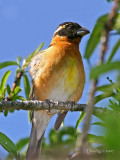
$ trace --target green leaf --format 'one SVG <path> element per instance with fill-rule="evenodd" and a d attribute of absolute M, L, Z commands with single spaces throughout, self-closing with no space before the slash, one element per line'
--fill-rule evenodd
<path fill-rule="evenodd" d="M 120 85 L 120 81 L 116 82 L 118 83 L 112 83 L 114 82 L 110 83 L 112 84 L 100 86 L 96 88 L 96 90 L 104 92 L 109 92 L 110 93 L 111 92 L 112 93 L 114 89 L 117 90 Z"/>
<path fill-rule="evenodd" d="M 14 95 L 18 95 L 18 93 L 19 93 L 23 90 L 19 87 L 21 86 L 17 86 L 17 88 L 16 86 L 13 92 L 14 92 Z"/>
<path fill-rule="evenodd" d="M 120 112 L 120 104 L 118 104 L 115 102 L 109 99 L 110 104 L 109 105 L 110 108 L 115 111 Z"/>
<path fill-rule="evenodd" d="M 20 140 L 19 140 L 16 145 L 17 148 L 19 152 L 20 151 L 29 143 L 29 138 L 24 138 Z"/>
<path fill-rule="evenodd" d="M 28 121 L 30 125 L 32 118 L 32 113 L 29 109 L 28 114 Z"/>
<path fill-rule="evenodd" d="M 120 69 L 120 61 L 115 61 L 113 62 L 107 63 L 100 65 L 102 66 L 97 66 L 92 69 L 90 73 L 90 79 L 95 79 L 102 74 L 107 72 L 110 71 L 117 69 Z"/>
<path fill-rule="evenodd" d="M 11 113 L 12 113 L 15 111 L 13 110 L 8 111 Z"/>
<path fill-rule="evenodd" d="M 27 57 L 26 62 L 27 63 L 29 64 L 30 60 L 31 62 L 32 57 L 36 55 L 41 49 L 44 45 L 44 42 L 40 44 L 38 48 L 34 51 Z"/>
<path fill-rule="evenodd" d="M 16 101 L 17 100 L 21 100 L 25 101 L 26 99 L 22 96 L 15 95 L 12 99 L 12 100 Z"/>
<path fill-rule="evenodd" d="M 95 96 L 94 100 L 94 104 L 98 103 L 99 102 L 104 99 L 111 97 L 114 97 L 115 95 L 115 93 L 113 92 L 108 92 Z"/>
<path fill-rule="evenodd" d="M 76 131 L 80 123 L 83 119 L 85 115 L 85 113 L 83 112 L 81 112 L 78 120 L 77 121 L 75 128 Z"/>
<path fill-rule="evenodd" d="M 8 111 L 6 109 L 4 112 L 4 113 L 5 118 L 8 114 Z"/>
<path fill-rule="evenodd" d="M 74 127 L 68 126 L 69 127 L 65 127 L 61 128 L 59 132 L 58 131 L 58 135 L 57 139 L 58 137 L 58 142 L 56 143 L 61 143 L 59 144 L 64 143 L 68 143 L 69 142 L 70 143 L 75 142 L 76 138 L 76 133 Z M 67 135 L 67 139 L 64 140 L 63 138 L 66 134 Z M 70 142 L 69 140 L 70 138 Z"/>
<path fill-rule="evenodd" d="M 22 59 L 22 57 L 21 56 L 17 56 L 17 62 L 20 66 L 20 63 Z"/>
<path fill-rule="evenodd" d="M 49 138 L 50 144 L 57 144 L 58 143 L 57 132 L 56 133 L 54 129 L 51 129 L 50 133 L 49 134 Z"/>
<path fill-rule="evenodd" d="M 11 100 L 15 100 L 19 99 L 19 98 L 18 94 L 23 90 L 19 87 L 21 86 L 16 86 L 13 92 L 10 93 Z M 20 97 L 21 97 L 21 96 L 20 95 Z"/>
<path fill-rule="evenodd" d="M 18 159 L 19 155 L 15 144 L 4 134 L 0 132 L 0 143 L 2 146 L 3 147 L 11 154 L 14 156 L 12 157 L 16 157 L 14 158 Z"/>
<path fill-rule="evenodd" d="M 120 39 L 119 39 L 113 48 L 111 53 L 107 61 L 108 62 L 110 62 L 117 51 L 119 49 L 120 45 Z"/>
<path fill-rule="evenodd" d="M 114 99 L 119 100 L 119 96 L 120 96 L 119 94 L 116 94 L 118 90 L 118 88 L 120 85 L 120 81 L 116 82 L 118 83 L 113 83 L 112 81 L 112 84 L 110 80 L 111 85 L 110 83 L 110 85 L 105 85 L 98 87 L 97 86 L 97 90 L 104 92 L 103 94 L 97 95 L 94 99 L 94 104 L 95 104 L 104 99 L 109 97 L 113 97 Z"/>
<path fill-rule="evenodd" d="M 10 96 L 11 91 L 10 87 L 7 83 L 7 92 Z"/>
<path fill-rule="evenodd" d="M 88 59 L 90 58 L 90 57 L 93 53 L 95 49 L 100 41 L 101 36 L 103 29 L 104 31 L 105 23 L 107 22 L 108 14 L 101 16 L 97 21 L 92 32 L 92 34 L 91 34 L 86 47 L 84 57 Z M 116 18 L 115 21 L 115 23 L 113 27 L 114 30 L 120 30 L 120 13 L 119 13 Z"/>
<path fill-rule="evenodd" d="M 7 91 L 7 88 L 5 86 L 3 93 L 3 94 L 4 99 Z"/>
<path fill-rule="evenodd" d="M 98 19 L 95 25 L 91 35 L 88 41 L 85 51 L 84 57 L 88 59 L 90 58 L 90 57 L 93 53 L 95 49 L 100 41 L 100 39 L 102 32 L 104 28 L 105 23 L 107 20 L 108 15 L 104 15 Z"/>
<path fill-rule="evenodd" d="M 1 91 L 2 96 L 4 96 L 4 90 L 6 82 L 11 72 L 10 70 L 9 70 L 5 72 L 1 80 L 0 89 L 0 93 Z"/>
<path fill-rule="evenodd" d="M 107 0 L 107 2 L 110 2 L 115 0 Z"/>
<path fill-rule="evenodd" d="M 118 13 L 117 18 L 116 16 L 113 28 L 115 30 L 120 30 L 120 13 Z"/>
<path fill-rule="evenodd" d="M 108 90 L 110 90 L 110 88 L 112 85 L 110 83 L 109 85 L 105 85 L 97 87 L 96 90 L 100 91 L 105 92 Z"/>
<path fill-rule="evenodd" d="M 99 107 L 94 107 L 93 114 L 95 116 L 101 120 L 104 121 L 104 118 L 110 114 L 112 113 L 110 112 L 114 112 L 113 111 L 108 109 L 104 107 L 105 108 Z"/>
<path fill-rule="evenodd" d="M 105 126 L 103 122 L 96 122 L 91 124 L 92 125 L 98 125 L 104 127 Z"/>
<path fill-rule="evenodd" d="M 9 66 L 13 65 L 17 65 L 19 64 L 15 61 L 8 61 L 0 63 L 0 69 L 2 69 Z"/>
<path fill-rule="evenodd" d="M 97 136 L 92 134 L 88 134 L 88 138 L 89 142 L 94 143 L 99 143 L 103 144 L 104 142 L 104 137 L 102 136 Z"/>
<path fill-rule="evenodd" d="M 25 91 L 26 99 L 29 100 L 30 89 L 30 85 L 29 80 L 26 74 L 23 75 L 24 81 L 24 85 Z"/>
<path fill-rule="evenodd" d="M 53 145 L 58 144 L 56 145 L 67 144 L 67 146 L 69 142 L 69 144 L 72 143 L 72 145 L 75 141 L 77 137 L 76 138 L 76 133 L 74 127 L 73 127 L 67 126 L 69 127 L 63 127 L 57 132 L 56 133 L 54 129 L 53 129 L 50 131 L 49 136 L 50 145 Z M 67 138 L 65 139 L 62 137 L 67 136 Z"/>
<path fill-rule="evenodd" d="M 0 95 L 0 100 L 1 102 L 2 98 Z"/>

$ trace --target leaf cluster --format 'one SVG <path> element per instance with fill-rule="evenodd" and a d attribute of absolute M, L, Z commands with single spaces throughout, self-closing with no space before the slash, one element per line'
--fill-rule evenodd
<path fill-rule="evenodd" d="M 17 68 L 15 72 L 15 78 L 12 88 L 8 83 L 8 79 L 11 73 L 11 71 L 9 70 L 6 71 L 1 78 L 0 83 L 0 101 L 5 100 L 13 101 L 20 100 L 29 100 L 30 88 L 30 84 L 27 72 L 27 67 L 29 64 L 33 56 L 36 56 L 34 55 L 38 54 L 39 50 L 43 47 L 44 43 L 41 43 L 37 49 L 30 54 L 27 58 L 22 61 L 22 57 L 18 56 L 16 61 L 8 61 L 0 63 L 0 71 L 4 68 L 11 66 L 17 66 Z M 12 160 L 14 156 L 14 158 L 19 159 L 20 157 L 19 151 L 21 150 L 22 146 L 28 143 L 29 139 L 27 138 L 23 139 L 16 145 L 4 134 L 0 132 L 0 143 L 10 154 L 10 158 L 12 155 Z M 21 87 L 21 81 L 23 77 L 24 87 L 24 89 L 26 98 L 23 96 L 19 95 L 22 91 L 23 90 Z M 6 116 L 8 115 L 8 111 L 4 111 L 4 115 Z M 14 110 L 9 111 L 12 112 L 14 112 Z"/>

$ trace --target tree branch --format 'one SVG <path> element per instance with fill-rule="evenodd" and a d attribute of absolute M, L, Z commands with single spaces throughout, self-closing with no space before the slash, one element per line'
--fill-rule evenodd
<path fill-rule="evenodd" d="M 69 111 L 67 110 L 74 111 L 83 111 L 86 106 L 86 104 L 75 104 L 75 102 L 73 101 L 64 102 L 56 101 L 48 100 L 48 99 L 44 101 L 33 100 L 27 101 L 0 101 L 0 111 L 7 110 L 21 110 L 19 109 L 26 110 L 49 110 L 53 109 L 64 110 Z"/>
<path fill-rule="evenodd" d="M 48 99 L 44 101 L 33 100 L 27 101 L 3 101 L 5 100 L 0 101 L 0 111 L 9 110 L 36 110 L 34 111 L 41 110 L 49 110 L 54 109 L 58 110 L 75 111 L 85 111 L 85 110 L 87 106 L 86 104 L 77 104 L 73 101 L 63 102 L 59 101 L 55 101 L 49 100 Z M 104 112 L 108 110 L 105 108 L 99 108 L 95 107 L 94 113 L 98 112 L 102 114 Z"/>
<path fill-rule="evenodd" d="M 76 159 L 74 160 L 80 159 L 78 158 L 85 154 L 85 152 L 84 152 L 86 147 L 87 137 L 88 131 L 90 126 L 90 122 L 94 107 L 93 104 L 94 106 L 94 96 L 95 94 L 98 81 L 98 79 L 94 79 L 92 82 L 92 85 L 89 98 L 88 103 L 88 107 L 86 109 L 86 115 L 83 128 L 83 132 L 81 138 L 80 146 L 79 151 L 79 153 L 74 154 L 71 159 L 73 160 Z M 107 24 L 106 22 L 105 26 L 101 39 L 101 46 L 99 55 L 99 59 L 97 65 L 98 66 L 102 65 L 103 61 L 104 61 L 104 57 L 108 47 L 109 32 L 110 32 L 114 24 L 114 20 L 117 14 L 118 8 L 118 6 L 119 0 L 115 0 L 114 4 L 108 17 Z"/>

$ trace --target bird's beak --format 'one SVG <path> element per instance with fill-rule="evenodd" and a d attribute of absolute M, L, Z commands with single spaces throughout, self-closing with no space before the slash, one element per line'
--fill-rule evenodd
<path fill-rule="evenodd" d="M 81 37 L 85 36 L 85 35 L 90 33 L 90 31 L 85 28 L 80 28 L 77 32 L 78 37 L 79 36 L 83 36 Z"/>

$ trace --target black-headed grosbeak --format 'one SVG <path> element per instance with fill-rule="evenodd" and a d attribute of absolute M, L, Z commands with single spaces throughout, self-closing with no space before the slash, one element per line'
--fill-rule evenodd
<path fill-rule="evenodd" d="M 40 52 L 32 58 L 30 65 L 30 73 L 32 80 L 31 99 L 35 99 L 43 101 L 47 99 L 58 101 L 73 101 L 77 102 L 81 98 L 84 86 L 85 81 L 85 77 L 83 64 L 80 52 L 79 51 L 79 44 L 83 36 L 90 32 L 76 23 L 70 22 L 65 22 L 60 24 L 57 29 L 54 33 L 50 46 L 46 49 Z M 34 110 L 32 118 L 32 128 L 29 145 L 26 158 L 29 160 L 40 160 L 40 153 L 42 141 L 45 131 L 50 119 L 54 114 L 58 113 L 57 119 L 55 123 L 55 129 L 57 130 L 60 126 L 67 112 L 66 111 L 60 112 L 59 110 L 55 110 L 51 109 L 50 114 L 45 110 L 35 111 Z"/>

